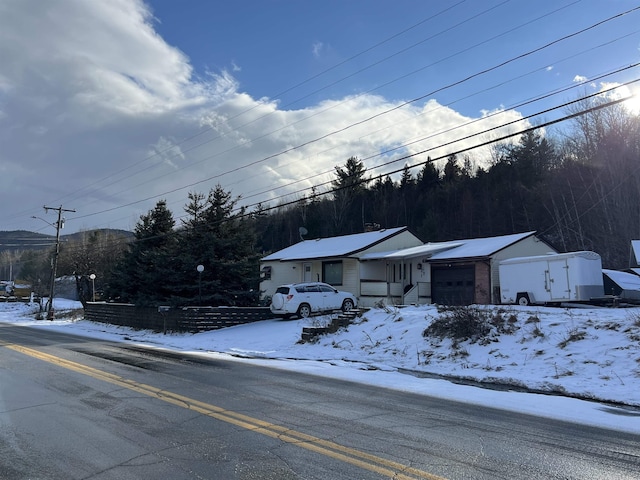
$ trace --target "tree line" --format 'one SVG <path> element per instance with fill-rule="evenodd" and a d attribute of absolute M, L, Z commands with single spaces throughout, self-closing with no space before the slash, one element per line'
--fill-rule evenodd
<path fill-rule="evenodd" d="M 440 164 L 426 159 L 418 167 L 407 165 L 397 179 L 387 175 L 370 176 L 363 161 L 354 156 L 336 168 L 330 191 L 321 196 L 315 189 L 298 201 L 279 206 L 260 205 L 251 211 L 237 207 L 240 198 L 218 185 L 207 194 L 190 193 L 179 225 L 163 200 L 138 221 L 132 239 L 98 230 L 62 246 L 58 260 L 58 274 L 75 276 L 82 299 L 90 298 L 87 274 L 96 273 L 96 287 L 108 299 L 145 305 L 158 304 L 185 305 L 256 305 L 259 300 L 259 258 L 299 241 L 302 231 L 306 239 L 358 233 L 368 228 L 390 228 L 405 225 L 423 241 L 433 242 L 535 231 L 560 251 L 591 250 L 601 254 L 605 268 L 622 269 L 630 267 L 630 240 L 640 238 L 640 118 L 619 104 L 576 117 L 566 130 L 554 132 L 529 131 L 514 142 L 495 144 L 489 161 L 481 165 L 471 156 L 451 155 Z M 34 282 L 47 283 L 51 257 L 44 258 L 40 252 L 26 251 L 20 256 L 21 278 Z M 594 105 L 580 105 L 583 110 Z"/>
<path fill-rule="evenodd" d="M 303 225 L 311 238 L 362 232 L 367 224 L 385 227 L 406 226 L 424 242 L 495 236 L 534 230 L 560 251 L 593 250 L 600 254 L 606 268 L 623 269 L 630 266 L 630 239 L 640 239 L 640 117 L 619 104 L 574 119 L 567 130 L 555 132 L 530 131 L 511 143 L 494 144 L 490 161 L 480 166 L 474 157 L 450 155 L 441 165 L 427 160 L 417 168 L 407 165 L 397 180 L 388 176 L 368 176 L 365 166 L 357 157 L 349 158 L 344 165 L 335 168 L 334 192 L 331 197 L 320 199 L 312 194 L 297 203 L 257 219 L 260 244 L 267 251 L 278 250 L 298 240 L 298 228 Z M 586 110 L 602 100 L 594 99 L 575 109 Z"/>

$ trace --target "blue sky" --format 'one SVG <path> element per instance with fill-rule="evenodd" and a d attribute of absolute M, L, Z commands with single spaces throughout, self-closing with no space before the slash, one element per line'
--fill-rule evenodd
<path fill-rule="evenodd" d="M 129 229 L 160 199 L 165 199 L 179 221 L 190 191 L 207 192 L 218 183 L 243 199 L 245 205 L 276 203 L 304 196 L 312 186 L 330 182 L 334 168 L 353 155 L 363 159 L 371 176 L 427 160 L 425 154 L 402 158 L 426 150 L 433 158 L 564 115 L 565 109 L 526 119 L 529 115 L 640 77 L 638 66 L 610 75 L 640 61 L 640 9 L 630 0 L 491 1 L 296 1 L 112 0 L 108 2 L 22 0 L 0 3 L 0 188 L 0 203 L 21 206 L 0 212 L 0 230 L 28 229 L 52 233 L 49 226 L 30 217 L 44 215 L 42 205 L 76 209 L 66 220 L 70 230 L 108 227 Z M 489 147 L 468 153 L 475 165 L 484 165 L 492 158 Z M 626 105 L 640 112 L 638 99 Z M 524 103 L 554 92 L 560 92 L 543 100 Z M 630 91 L 619 89 L 609 95 L 627 95 Z M 547 131 L 551 136 L 568 123 Z"/>
<path fill-rule="evenodd" d="M 335 98 L 372 91 L 391 100 L 409 100 L 443 87 L 586 28 L 636 6 L 633 2 L 621 1 L 447 1 L 432 2 L 363 0 L 318 2 L 274 1 L 269 2 L 253 1 L 225 2 L 224 7 L 212 2 L 184 2 L 179 5 L 171 0 L 154 0 L 149 3 L 157 19 L 156 30 L 170 43 L 185 51 L 199 75 L 228 69 L 239 82 L 241 88 L 255 98 L 268 97 L 298 108 L 312 105 L 327 98 Z M 612 21 L 461 85 L 433 95 L 441 104 L 458 100 L 456 109 L 467 115 L 516 103 L 537 93 L 546 93 L 556 87 L 571 85 L 577 74 L 587 78 L 640 60 L 640 16 L 637 12 Z M 485 93 L 480 92 L 506 80 L 512 83 Z M 638 78 L 636 69 L 615 79 Z M 564 97 L 568 100 L 576 98 L 573 92 Z M 476 94 L 472 98 L 460 100 L 470 94 Z M 601 47 L 606 41 L 615 43 Z"/>

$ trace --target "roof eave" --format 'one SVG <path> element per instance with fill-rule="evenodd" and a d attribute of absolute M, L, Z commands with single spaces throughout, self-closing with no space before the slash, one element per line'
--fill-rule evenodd
<path fill-rule="evenodd" d="M 408 227 L 404 227 L 395 232 L 387 236 L 385 236 L 367 245 L 360 248 L 344 254 L 340 257 L 346 257 L 351 256 L 366 250 L 400 234 L 408 231 Z"/>

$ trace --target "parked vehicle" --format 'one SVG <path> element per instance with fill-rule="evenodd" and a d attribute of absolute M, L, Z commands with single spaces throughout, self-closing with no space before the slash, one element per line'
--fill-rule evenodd
<path fill-rule="evenodd" d="M 597 253 L 589 251 L 579 251 L 566 253 L 514 258 L 501 261 L 499 267 L 501 298 L 501 303 L 522 305 L 569 302 L 586 302 L 604 296 L 604 291 L 601 258 Z"/>
<path fill-rule="evenodd" d="M 309 317 L 311 314 L 336 310 L 340 309 L 344 311 L 353 309 L 357 304 L 355 296 L 351 293 L 340 291 L 328 284 L 319 282 L 309 282 L 307 283 L 301 283 L 285 285 L 278 287 L 271 301 L 270 309 L 273 314 L 280 317 L 287 318 L 294 315 L 304 318 Z"/>

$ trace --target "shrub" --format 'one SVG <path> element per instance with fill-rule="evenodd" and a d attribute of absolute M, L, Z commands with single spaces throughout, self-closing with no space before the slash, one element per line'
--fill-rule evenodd
<path fill-rule="evenodd" d="M 475 341 L 488 335 L 491 331 L 490 319 L 491 315 L 486 312 L 476 307 L 462 306 L 451 306 L 439 308 L 440 316 L 433 321 L 423 332 L 424 337 L 450 338 L 456 341 L 461 341 L 470 340 Z"/>
<path fill-rule="evenodd" d="M 514 334 L 517 330 L 518 317 L 513 313 L 502 310 L 493 311 L 475 306 L 441 306 L 437 308 L 440 315 L 423 331 L 423 337 L 450 338 L 454 344 L 468 340 L 486 345 L 497 340 L 497 334 Z"/>
<path fill-rule="evenodd" d="M 575 328 L 566 333 L 567 335 L 558 345 L 559 348 L 564 349 L 569 343 L 578 341 L 586 339 L 587 332 Z"/>

